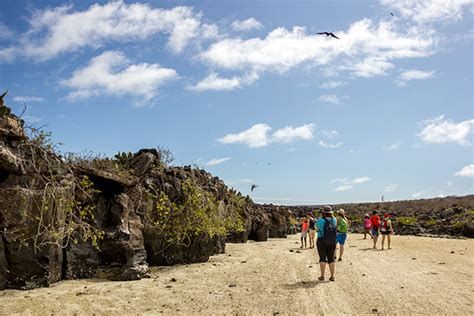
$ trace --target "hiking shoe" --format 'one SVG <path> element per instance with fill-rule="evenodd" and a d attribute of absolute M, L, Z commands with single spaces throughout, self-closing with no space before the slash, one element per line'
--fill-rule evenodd
<path fill-rule="evenodd" d="M 325 280 L 324 276 L 319 276 L 321 277 L 318 277 L 319 282 L 320 281 L 324 281 Z"/>
<path fill-rule="evenodd" d="M 342 258 L 339 258 L 338 260 L 339 262 L 342 261 Z"/>
<path fill-rule="evenodd" d="M 329 279 L 329 281 L 335 281 L 335 279 L 332 275 Z"/>

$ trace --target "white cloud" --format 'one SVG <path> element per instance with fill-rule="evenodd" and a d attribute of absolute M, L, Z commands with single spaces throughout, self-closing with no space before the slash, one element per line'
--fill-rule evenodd
<path fill-rule="evenodd" d="M 339 133 L 337 131 L 333 130 L 322 130 L 321 132 L 326 138 L 331 139 L 335 138 L 337 137 Z"/>
<path fill-rule="evenodd" d="M 102 5 L 94 4 L 83 11 L 73 11 L 73 5 L 65 5 L 35 12 L 30 19 L 30 29 L 20 36 L 20 45 L 16 51 L 20 54 L 40 60 L 50 59 L 62 53 L 74 51 L 86 47 L 98 48 L 110 41 L 117 41 L 126 42 L 136 40 L 145 40 L 156 34 L 164 34 L 168 36 L 167 45 L 173 52 L 180 53 L 193 40 L 201 40 L 216 37 L 217 26 L 201 23 L 201 13 L 195 13 L 191 7 L 177 7 L 169 9 L 154 8 L 148 4 L 136 3 L 127 4 L 120 0 L 106 3 Z"/>
<path fill-rule="evenodd" d="M 407 0 L 403 1 L 397 0 L 381 0 L 381 3 L 388 6 L 393 9 L 399 11 L 402 16 L 409 18 L 419 23 L 440 22 L 449 22 L 463 19 L 462 18 L 464 7 L 468 15 L 471 13 L 473 1 L 471 0 L 425 0 L 421 1 L 415 0 Z"/>
<path fill-rule="evenodd" d="M 399 149 L 401 145 L 401 142 L 398 142 L 388 145 L 383 146 L 383 150 L 388 151 L 394 151 Z"/>
<path fill-rule="evenodd" d="M 338 187 L 334 190 L 337 191 L 344 191 L 353 189 L 353 186 L 349 185 L 342 185 Z"/>
<path fill-rule="evenodd" d="M 321 88 L 327 89 L 331 89 L 342 86 L 344 86 L 348 83 L 341 81 L 332 81 L 324 83 L 321 86 Z"/>
<path fill-rule="evenodd" d="M 469 164 L 471 165 L 467 165 L 460 170 L 461 171 L 456 172 L 456 176 L 470 177 L 474 177 L 474 164 Z"/>
<path fill-rule="evenodd" d="M 253 148 L 264 147 L 272 143 L 289 143 L 298 140 L 309 140 L 313 138 L 313 134 L 314 124 L 306 124 L 296 127 L 287 126 L 277 130 L 270 136 L 269 133 L 272 129 L 268 124 L 257 124 L 242 132 L 235 134 L 228 134 L 223 137 L 218 139 L 217 141 L 224 144 L 241 143 Z"/>
<path fill-rule="evenodd" d="M 470 145 L 470 138 L 472 134 L 474 123 L 474 119 L 462 121 L 463 122 L 455 123 L 446 119 L 442 116 L 432 119 L 425 120 L 422 124 L 424 126 L 421 132 L 417 135 L 423 142 L 428 143 L 440 144 L 447 143 L 455 143 L 466 146 Z"/>
<path fill-rule="evenodd" d="M 17 96 L 13 98 L 13 101 L 21 103 L 25 103 L 40 102 L 44 102 L 45 100 L 44 98 L 35 96 Z"/>
<path fill-rule="evenodd" d="M 389 185 L 385 187 L 385 192 L 392 192 L 396 190 L 398 186 L 397 184 L 392 184 L 394 185 Z"/>
<path fill-rule="evenodd" d="M 340 142 L 336 144 L 333 144 L 327 143 L 322 140 L 320 140 L 318 144 L 323 147 L 328 148 L 335 149 L 340 147 L 341 145 L 342 147 L 342 143 Z"/>
<path fill-rule="evenodd" d="M 434 71 L 428 71 L 414 70 L 410 70 L 402 73 L 401 72 L 400 79 L 405 81 L 416 80 L 421 80 L 431 78 L 434 76 Z"/>
<path fill-rule="evenodd" d="M 313 132 L 315 125 L 313 124 L 306 124 L 299 127 L 294 128 L 290 126 L 286 126 L 283 128 L 279 129 L 273 133 L 272 137 L 273 141 L 287 143 L 292 142 L 298 139 L 309 140 L 313 138 Z"/>
<path fill-rule="evenodd" d="M 394 66 L 390 61 L 389 63 L 388 58 L 382 57 L 368 57 L 363 60 L 352 65 L 347 67 L 347 69 L 352 70 L 353 74 L 362 77 L 367 77 L 365 78 L 383 75 L 387 75 L 387 71 L 393 68 Z"/>
<path fill-rule="evenodd" d="M 159 64 L 149 64 L 145 63 L 137 64 L 130 64 L 130 61 L 122 53 L 114 51 L 107 51 L 100 55 L 91 59 L 88 65 L 83 68 L 75 70 L 71 78 L 60 82 L 64 85 L 75 90 L 67 96 L 71 100 L 88 97 L 96 95 L 121 95 L 128 94 L 138 97 L 142 97 L 147 100 L 153 97 L 157 94 L 157 88 L 169 80 L 176 79 L 178 76 L 175 70 L 161 67 Z"/>
<path fill-rule="evenodd" d="M 224 157 L 226 158 L 215 159 L 217 158 L 209 160 L 206 164 L 208 166 L 214 166 L 222 163 L 226 161 L 231 160 L 231 158 L 229 157 Z"/>
<path fill-rule="evenodd" d="M 252 83 L 258 79 L 258 75 L 254 73 L 243 77 L 235 76 L 231 78 L 223 78 L 213 72 L 201 81 L 194 86 L 188 88 L 196 91 L 218 90 L 233 90 Z"/>
<path fill-rule="evenodd" d="M 266 146 L 270 144 L 270 141 L 267 134 L 271 129 L 270 125 L 264 124 L 257 124 L 246 130 L 237 134 L 228 134 L 217 140 L 221 143 L 226 144 L 238 143 L 245 144 L 252 148 L 257 148 Z"/>
<path fill-rule="evenodd" d="M 331 183 L 341 183 L 343 184 L 339 186 L 334 190 L 337 191 L 343 191 L 350 190 L 354 188 L 354 185 L 362 184 L 363 183 L 370 182 L 372 179 L 368 177 L 360 177 L 351 180 L 347 178 L 332 179 Z"/>
<path fill-rule="evenodd" d="M 223 68 L 236 70 L 271 71 L 279 73 L 285 72 L 304 63 L 314 66 L 324 66 L 325 70 L 329 64 L 334 63 L 336 71 L 349 71 L 358 76 L 366 77 L 385 74 L 388 69 L 392 68 L 394 59 L 422 57 L 431 55 L 436 42 L 432 32 L 415 28 L 399 29 L 394 21 L 384 21 L 376 23 L 369 19 L 363 19 L 352 24 L 346 32 L 342 31 L 336 32 L 341 40 L 330 39 L 316 34 L 307 34 L 304 27 L 295 27 L 291 30 L 280 28 L 275 29 L 262 38 L 257 37 L 244 40 L 240 38 L 230 38 L 218 41 L 201 54 L 201 59 L 211 65 Z"/>
<path fill-rule="evenodd" d="M 232 29 L 236 31 L 249 31 L 255 29 L 261 29 L 263 26 L 259 21 L 254 18 L 250 18 L 242 21 L 234 21 L 231 25 Z"/>
<path fill-rule="evenodd" d="M 337 95 L 331 94 L 329 95 L 321 95 L 318 99 L 323 102 L 329 103 L 338 104 L 342 101 L 340 100 L 348 99 L 348 97 L 346 96 L 338 97 Z"/>
<path fill-rule="evenodd" d="M 355 184 L 359 184 L 371 181 L 371 178 L 367 177 L 358 177 L 360 178 L 356 178 L 350 183 Z"/>

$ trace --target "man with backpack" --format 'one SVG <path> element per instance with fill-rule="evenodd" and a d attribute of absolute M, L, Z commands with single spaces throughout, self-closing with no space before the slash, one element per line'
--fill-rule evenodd
<path fill-rule="evenodd" d="M 373 238 L 373 249 L 377 249 L 377 246 L 376 246 L 378 239 L 380 227 L 380 218 L 377 210 L 374 210 L 373 213 L 372 217 L 370 219 L 372 226 L 372 233 L 371 231 Z"/>
<path fill-rule="evenodd" d="M 335 262 L 334 257 L 336 246 L 337 223 L 336 218 L 333 217 L 333 212 L 331 206 L 325 206 L 322 210 L 322 216 L 317 220 L 316 224 L 318 231 L 318 236 L 316 244 L 319 257 L 321 275 L 317 280 L 323 281 L 325 280 L 324 273 L 325 275 L 326 266 L 328 263 L 331 276 L 330 275 L 329 281 L 335 281 L 334 275 L 335 273 Z"/>

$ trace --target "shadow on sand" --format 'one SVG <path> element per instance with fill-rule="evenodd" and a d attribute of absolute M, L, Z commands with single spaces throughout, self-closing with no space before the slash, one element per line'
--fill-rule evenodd
<path fill-rule="evenodd" d="M 357 249 L 360 251 L 366 251 L 375 250 L 373 251 L 378 250 L 371 247 L 369 247 L 367 248 Z"/>
<path fill-rule="evenodd" d="M 283 288 L 288 289 L 292 289 L 309 288 L 313 288 L 323 282 L 316 280 L 312 280 L 314 281 L 301 281 L 293 283 L 287 284 L 283 284 Z"/>

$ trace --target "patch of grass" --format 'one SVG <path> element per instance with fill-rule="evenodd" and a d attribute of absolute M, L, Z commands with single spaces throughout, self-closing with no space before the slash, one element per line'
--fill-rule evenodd
<path fill-rule="evenodd" d="M 412 225 L 416 223 L 416 217 L 400 217 L 396 218 L 396 221 L 401 224 L 408 225 Z"/>

